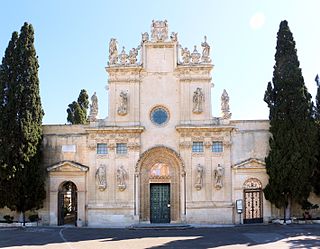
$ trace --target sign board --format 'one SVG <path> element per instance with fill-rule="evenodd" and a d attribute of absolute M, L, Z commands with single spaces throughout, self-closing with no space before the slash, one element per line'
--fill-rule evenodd
<path fill-rule="evenodd" d="M 238 199 L 237 201 L 236 199 L 236 205 L 237 213 L 241 214 L 243 211 L 243 200 L 242 199 Z"/>
<path fill-rule="evenodd" d="M 72 153 L 76 152 L 76 145 L 62 145 L 62 152 L 72 152 Z"/>

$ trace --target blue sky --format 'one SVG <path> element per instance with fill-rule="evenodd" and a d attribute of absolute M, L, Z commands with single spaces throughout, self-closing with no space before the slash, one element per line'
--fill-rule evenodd
<path fill-rule="evenodd" d="M 105 1 L 57 0 L 53 1 L 33 0 L 26 1 L 2 0 L 0 20 L 0 56 L 2 57 L 13 31 L 19 30 L 25 21 L 30 22 L 35 28 L 35 44 L 39 60 L 40 68 L 39 72 L 42 103 L 46 114 L 43 121 L 46 124 L 66 123 L 66 109 L 69 103 L 76 99 L 81 89 L 86 89 L 91 97 L 95 90 L 99 99 L 99 116 L 104 119 L 107 115 L 107 93 L 105 87 L 107 83 L 107 75 L 104 68 L 107 64 L 109 39 L 113 37 L 117 39 L 120 47 L 125 46 L 127 50 L 140 44 L 141 32 L 150 32 L 151 20 L 168 20 L 169 32 L 173 31 L 178 32 L 178 38 L 183 47 L 187 47 L 191 50 L 194 45 L 200 46 L 205 34 L 208 38 L 208 42 L 211 46 L 211 57 L 215 66 L 212 74 L 214 85 L 212 93 L 213 116 L 220 116 L 220 97 L 224 88 L 229 92 L 232 119 L 268 119 L 268 106 L 262 101 L 267 84 L 272 78 L 277 33 L 280 21 L 286 19 L 294 36 L 301 66 L 306 85 L 314 97 L 316 92 L 315 75 L 320 72 L 320 1 L 314 0 L 303 1 L 289 0 L 258 0 L 254 1 L 244 0 L 203 0 L 191 1 L 185 0 L 137 1 Z"/>

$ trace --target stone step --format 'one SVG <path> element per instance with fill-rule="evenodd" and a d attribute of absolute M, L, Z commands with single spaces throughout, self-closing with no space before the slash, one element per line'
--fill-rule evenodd
<path fill-rule="evenodd" d="M 136 230 L 137 229 L 150 229 L 173 230 L 181 230 L 190 229 L 194 227 L 188 224 L 179 224 L 161 223 L 153 223 L 149 224 L 137 223 L 139 224 L 134 224 L 128 227 L 128 229 Z"/>

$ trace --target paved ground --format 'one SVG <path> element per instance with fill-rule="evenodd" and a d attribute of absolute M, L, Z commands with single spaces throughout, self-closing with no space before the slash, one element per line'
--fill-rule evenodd
<path fill-rule="evenodd" d="M 102 248 L 115 249 L 136 249 L 149 248 L 158 249 L 166 248 L 185 249 L 234 248 L 236 249 L 241 248 L 293 248 L 297 249 L 306 248 L 320 248 L 320 225 L 272 225 L 254 225 L 230 227 L 208 228 L 195 228 L 183 230 L 149 229 L 140 229 L 136 230 L 124 229 L 105 229 L 83 228 L 58 227 L 16 228 L 4 228 L 0 229 L 0 248 L 17 248 L 21 249 L 38 248 L 75 249 L 98 249 Z"/>

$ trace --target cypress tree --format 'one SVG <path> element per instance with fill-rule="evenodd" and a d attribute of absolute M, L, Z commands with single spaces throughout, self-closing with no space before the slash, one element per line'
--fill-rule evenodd
<path fill-rule="evenodd" d="M 0 168 L 8 168 L 11 170 L 4 173 L 0 191 L 5 200 L 1 203 L 13 210 L 24 213 L 28 210 L 40 207 L 43 199 L 45 198 L 44 181 L 44 173 L 40 161 L 41 157 L 40 150 L 42 139 L 42 118 L 44 114 L 42 109 L 39 90 L 38 66 L 38 61 L 34 45 L 34 31 L 31 24 L 25 23 L 21 29 L 19 36 L 14 32 L 13 38 L 9 44 L 7 51 L 11 51 L 11 53 L 6 53 L 1 66 L 0 77 L 2 93 L 0 97 L 3 104 L 1 111 L 4 115 L 1 121 L 0 127 L 1 137 L 5 142 L 0 144 L 0 151 L 5 153 L 1 157 Z M 14 65 L 8 68 L 8 64 Z M 15 46 L 12 45 L 15 40 Z"/>
<path fill-rule="evenodd" d="M 300 68 L 294 39 L 286 21 L 282 21 L 277 35 L 277 44 L 275 58 L 275 63 L 272 83 L 269 81 L 264 99 L 270 110 L 269 116 L 270 122 L 270 130 L 271 136 L 269 141 L 270 149 L 269 153 L 265 160 L 266 162 L 266 169 L 269 176 L 269 181 L 264 190 L 266 199 L 275 204 L 277 208 L 284 207 L 285 219 L 291 217 L 290 208 L 292 202 L 302 203 L 306 202 L 311 190 L 311 177 L 316 160 L 316 153 L 315 149 L 316 139 L 316 131 L 313 118 L 313 104 L 309 93 L 304 83 L 304 79 Z"/>
<path fill-rule="evenodd" d="M 88 120 L 87 115 L 87 110 L 89 106 L 89 97 L 86 90 L 82 89 L 77 100 L 77 102 L 75 101 L 68 105 L 67 113 L 68 113 L 67 117 L 67 121 L 72 124 L 86 124 Z"/>
<path fill-rule="evenodd" d="M 314 193 L 320 196 L 320 79 L 318 75 L 317 75 L 315 79 L 318 88 L 317 89 L 316 101 L 315 112 L 315 121 L 317 129 L 317 145 L 318 151 L 317 164 L 315 168 L 313 173 L 312 180 L 313 189 Z"/>

